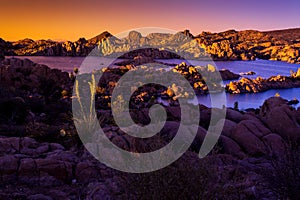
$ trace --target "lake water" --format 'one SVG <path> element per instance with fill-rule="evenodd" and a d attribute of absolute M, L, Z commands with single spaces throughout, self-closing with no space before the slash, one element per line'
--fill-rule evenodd
<path fill-rule="evenodd" d="M 243 76 L 245 77 L 254 78 L 258 76 L 266 78 L 276 75 L 290 75 L 290 70 L 296 71 L 300 66 L 299 64 L 291 64 L 283 62 L 277 61 L 259 60 L 254 61 L 218 61 L 214 62 L 218 69 L 228 69 L 235 73 L 239 73 L 243 72 L 254 71 L 256 74 L 252 76 Z M 296 98 L 300 100 L 300 88 L 294 88 L 290 89 L 271 90 L 264 92 L 260 93 L 244 94 L 226 94 L 227 106 L 232 107 L 236 101 L 239 103 L 239 109 L 253 108 L 257 108 L 262 105 L 265 99 L 274 96 L 277 92 L 282 97 L 289 100 Z M 55 57 L 33 56 L 14 56 L 17 58 L 27 58 L 37 63 L 44 64 L 52 68 L 57 68 L 69 72 L 73 71 L 74 67 L 79 67 L 83 64 L 84 65 L 89 65 L 89 62 L 82 63 L 86 57 Z M 191 100 L 192 103 L 198 103 L 198 101 L 202 104 L 209 106 L 210 104 L 210 95 L 204 95 L 200 96 L 196 99 Z M 165 63 L 174 64 L 178 64 L 182 62 L 182 60 L 176 59 L 163 59 L 165 60 L 158 60 Z M 105 67 L 108 64 L 114 60 L 107 58 L 103 59 L 96 61 Z M 208 62 L 191 60 L 189 63 L 195 65 L 204 65 Z M 213 94 L 218 98 L 217 94 Z M 227 80 L 224 84 L 228 82 Z M 86 71 L 87 69 L 83 70 Z"/>
<path fill-rule="evenodd" d="M 292 88 L 290 89 L 283 89 L 269 90 L 265 92 L 258 93 L 238 94 L 230 94 L 226 93 L 226 103 L 228 107 L 234 107 L 234 102 L 238 102 L 238 105 L 239 109 L 243 110 L 249 108 L 258 108 L 262 105 L 264 101 L 270 97 L 274 97 L 276 93 L 279 93 L 282 98 L 289 100 L 296 98 L 300 101 L 300 88 Z M 189 101 L 194 104 L 200 103 L 209 107 L 210 107 L 210 95 L 201 95 L 203 96 L 199 96 L 195 99 Z M 216 96 L 216 98 L 218 98 L 218 94 L 211 94 Z M 300 105 L 299 104 L 294 106 L 296 107 Z"/>
<path fill-rule="evenodd" d="M 259 60 L 254 61 L 214 61 L 215 66 L 219 69 L 227 69 L 237 74 L 250 71 L 254 71 L 256 74 L 251 76 L 247 75 L 243 75 L 243 77 L 254 78 L 260 76 L 266 78 L 276 75 L 290 76 L 290 70 L 296 71 L 300 68 L 300 64 L 292 64 L 284 62 L 279 61 Z M 291 101 L 294 97 L 300 100 L 300 88 L 293 88 L 289 89 L 279 89 L 269 90 L 265 92 L 258 93 L 238 94 L 226 94 L 226 101 L 228 107 L 233 107 L 235 102 L 237 101 L 240 109 L 253 108 L 257 108 L 262 105 L 264 101 L 268 98 L 273 96 L 277 93 L 279 93 L 281 97 Z M 204 105 L 210 106 L 210 95 L 202 95 L 190 101 L 195 104 L 199 102 Z M 182 60 L 176 59 L 163 59 L 165 60 L 158 60 L 165 63 L 174 64 L 178 64 L 182 62 Z M 212 62 L 190 60 L 189 63 L 196 66 L 198 65 L 202 66 Z M 217 94 L 212 94 L 217 98 L 222 98 Z M 231 81 L 224 81 L 225 85 Z"/>
<path fill-rule="evenodd" d="M 233 72 L 238 74 L 244 72 L 253 71 L 257 74 L 249 76 L 245 76 L 243 77 L 255 78 L 259 76 L 266 78 L 271 77 L 269 76 L 280 75 L 289 76 L 290 74 L 290 70 L 296 71 L 299 67 L 300 69 L 300 64 L 292 64 L 284 62 L 278 61 L 260 60 L 257 60 L 253 61 L 215 61 L 214 63 L 219 70 L 222 69 L 228 69 Z M 161 60 L 158 60 L 165 63 L 174 64 L 178 64 L 182 62 L 182 60 L 178 59 L 165 59 Z M 202 66 L 212 62 L 211 61 L 209 62 L 193 60 L 190 60 L 189 63 L 195 66 L 199 65 Z"/>

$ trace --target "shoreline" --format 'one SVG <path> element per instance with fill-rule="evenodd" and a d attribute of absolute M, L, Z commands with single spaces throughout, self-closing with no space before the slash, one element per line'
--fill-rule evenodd
<path fill-rule="evenodd" d="M 295 88 L 294 89 L 300 88 L 298 87 L 293 87 L 281 88 L 277 86 L 277 88 L 269 88 L 264 91 L 260 90 L 259 90 L 255 93 L 247 91 L 244 93 L 242 94 L 246 94 L 248 93 L 252 95 L 259 94 L 259 96 L 264 96 L 263 94 L 271 93 L 272 90 L 274 94 L 269 95 L 269 97 L 270 97 L 275 95 L 277 93 L 274 91 L 279 91 L 277 92 L 281 93 L 281 91 L 285 93 L 284 91 L 287 90 Z M 257 108 L 260 106 L 258 103 L 256 107 L 247 107 L 243 106 L 242 108 L 244 109 Z M 239 97 L 243 97 L 243 95 L 241 96 L 237 96 L 237 100 L 235 101 L 239 101 L 240 98 L 241 100 L 244 99 Z M 289 98 L 288 99 L 288 100 L 292 100 L 297 96 L 293 96 Z M 187 68 L 187 66 L 183 66 L 182 69 L 182 70 L 186 70 L 184 69 Z M 227 106 L 233 106 L 234 102 L 232 102 L 232 103 Z M 199 97 L 201 97 L 202 93 L 196 95 Z M 229 84 L 227 84 L 223 87 L 228 87 Z M 53 68 L 55 69 L 60 70 L 62 69 L 57 68 Z M 288 97 L 286 95 L 282 95 L 286 98 Z M 230 97 L 227 97 L 227 100 L 228 98 L 230 103 Z M 238 81 L 232 81 L 238 83 L 240 80 Z M 226 93 L 229 94 L 231 93 L 227 91 Z M 14 58 L 17 60 L 20 58 Z M 220 70 L 221 72 L 223 71 L 224 73 L 224 70 Z M 195 103 L 195 99 L 193 103 L 194 105 Z M 265 99 L 268 98 L 268 97 L 264 97 Z M 246 101 L 246 96 L 244 101 Z M 231 72 L 227 70 L 228 72 L 232 73 Z M 300 99 L 300 97 L 296 98 L 299 99 Z M 229 80 L 231 79 L 233 78 L 229 78 Z M 237 94 L 233 94 L 231 95 L 235 95 Z M 229 77 L 232 76 L 231 74 Z M 158 61 L 161 62 L 161 60 Z M 241 93 L 238 94 L 241 95 Z M 250 104 L 252 103 L 250 102 L 249 102 Z M 164 63 L 167 64 L 169 63 Z M 127 61 L 129 61 L 128 59 Z M 38 63 L 37 65 L 39 65 Z M 207 105 L 206 103 L 205 105 Z"/>
<path fill-rule="evenodd" d="M 293 65 L 295 64 L 300 66 L 300 62 L 298 63 L 292 63 L 285 61 L 278 60 L 266 59 L 257 58 L 254 60 L 241 60 L 243 59 L 237 60 L 220 59 L 214 60 L 200 60 L 196 58 L 194 59 L 190 59 L 190 58 L 187 60 L 196 61 L 206 61 L 221 62 L 245 62 L 264 61 L 270 61 L 276 63 L 284 63 Z M 28 58 L 33 57 L 47 57 L 52 58 L 50 57 L 57 58 L 84 58 L 90 56 L 88 55 L 76 56 L 58 55 L 19 55 L 4 55 L 5 59 L 8 58 L 20 58 L 24 57 Z M 173 60 L 178 58 L 174 58 L 168 57 L 170 58 L 153 58 L 153 59 L 158 61 L 163 60 Z M 119 59 L 129 60 L 132 58 L 121 58 Z M 103 56 L 106 58 L 113 58 L 115 57 Z M 94 57 L 98 57 L 100 56 L 96 56 Z"/>

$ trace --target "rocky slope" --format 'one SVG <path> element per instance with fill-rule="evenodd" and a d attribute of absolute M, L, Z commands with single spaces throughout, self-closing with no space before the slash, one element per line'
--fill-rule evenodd
<path fill-rule="evenodd" d="M 144 47 L 150 45 L 159 49 L 166 47 L 173 51 L 177 49 L 177 52 L 183 52 L 188 55 L 196 58 L 202 55 L 204 49 L 215 60 L 253 60 L 257 58 L 262 59 L 279 60 L 294 63 L 300 62 L 299 56 L 300 44 L 298 29 L 283 30 L 266 32 L 255 31 L 251 30 L 241 31 L 230 30 L 218 33 L 202 32 L 201 34 L 194 36 L 187 30 L 173 35 L 172 34 L 152 33 L 146 36 L 142 36 L 140 32 L 134 31 L 130 32 L 128 36 L 124 38 L 117 38 L 106 32 L 88 40 L 81 38 L 77 41 L 73 42 L 68 41 L 64 42 L 57 42 L 49 40 L 43 40 L 35 41 L 28 39 L 12 42 L 0 41 L 0 50 L 6 55 L 33 55 L 56 56 L 85 56 L 89 54 L 93 48 L 98 47 L 99 51 L 104 55 L 109 55 L 117 53 L 121 55 L 138 47 Z M 169 53 L 156 53 L 155 58 L 173 58 L 174 56 Z M 195 44 L 200 44 L 200 48 Z"/>
<path fill-rule="evenodd" d="M 95 46 L 104 39 L 111 37 L 111 34 L 107 32 L 103 32 L 103 33 L 88 40 L 84 38 L 80 38 L 74 42 L 67 41 L 63 42 L 58 42 L 50 40 L 39 40 L 35 41 L 30 39 L 25 39 L 17 41 L 11 42 L 7 42 L 1 39 L 0 42 L 0 51 L 3 51 L 5 55 L 21 55 L 44 56 L 84 56 L 88 55 Z"/>
<path fill-rule="evenodd" d="M 116 145 L 128 151 L 140 152 L 151 151 L 161 147 L 173 139 L 177 133 L 182 115 L 187 114 L 193 117 L 196 112 L 200 112 L 200 122 L 195 124 L 181 125 L 188 135 L 194 126 L 198 131 L 192 144 L 186 153 L 177 161 L 171 165 L 156 172 L 145 174 L 129 174 L 114 170 L 95 160 L 83 146 L 80 141 L 73 123 L 71 112 L 71 92 L 74 79 L 64 72 L 33 63 L 29 60 L 7 59 L 1 63 L 0 96 L 0 199 L 112 199 L 169 199 L 180 198 L 199 199 L 199 194 L 202 199 L 295 199 L 299 196 L 299 180 L 300 108 L 296 109 L 290 106 L 287 101 L 279 97 L 273 97 L 265 101 L 261 108 L 246 112 L 227 108 L 226 118 L 213 123 L 213 128 L 218 128 L 221 124 L 225 124 L 218 142 L 212 153 L 204 159 L 199 159 L 198 154 L 199 149 L 206 135 L 210 121 L 212 109 L 200 105 L 198 111 L 186 106 L 187 113 L 181 113 L 180 105 L 164 106 L 167 113 L 167 121 L 161 131 L 149 139 L 141 140 L 132 137 L 123 132 L 114 122 L 108 105 L 102 102 L 97 101 L 96 109 L 100 123 L 106 136 Z M 149 104 L 143 107 L 141 99 L 150 97 L 143 96 L 141 92 L 132 96 L 138 97 L 130 110 L 133 120 L 142 125 L 149 124 Z M 195 68 L 182 63 L 175 68 L 176 72 L 184 75 L 191 80 L 195 79 Z M 105 80 L 117 80 L 118 76 L 129 70 L 131 66 L 125 66 L 107 71 Z M 113 81 L 105 90 L 97 88 L 99 100 L 107 100 L 114 87 Z M 207 68 L 212 71 L 213 67 Z"/>
<path fill-rule="evenodd" d="M 280 40 L 282 40 L 288 42 L 289 44 L 298 43 L 300 39 L 300 29 L 298 28 L 294 28 L 290 29 L 278 30 L 270 31 L 263 32 L 265 33 Z"/>
<path fill-rule="evenodd" d="M 204 32 L 199 35 L 195 37 L 199 43 L 203 45 L 207 52 L 211 54 L 214 59 L 227 60 L 253 60 L 257 58 L 264 59 L 287 61 L 292 63 L 299 62 L 299 43 L 295 39 L 295 43 L 291 43 L 286 39 L 282 38 L 272 32 L 262 32 L 249 30 L 245 31 L 240 31 L 230 30 L 225 32 L 217 33 L 210 33 Z M 299 29 L 289 31 L 291 32 L 298 31 Z"/>
<path fill-rule="evenodd" d="M 51 69 L 44 65 L 34 63 L 27 59 L 22 60 L 13 58 L 3 60 L 0 66 L 0 107 L 1 111 L 0 120 L 0 131 L 1 135 L 9 135 L 13 136 L 24 135 L 32 135 L 41 136 L 49 139 L 48 136 L 51 135 L 50 140 L 59 137 L 59 130 L 66 126 L 70 126 L 67 121 L 70 121 L 69 113 L 71 109 L 69 100 L 64 97 L 71 95 L 73 83 L 67 72 L 63 72 L 57 69 Z"/>

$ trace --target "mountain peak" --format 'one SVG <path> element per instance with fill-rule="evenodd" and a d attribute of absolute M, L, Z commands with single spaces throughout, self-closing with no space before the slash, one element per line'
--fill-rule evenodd
<path fill-rule="evenodd" d="M 92 43 L 96 43 L 95 44 L 102 41 L 102 40 L 113 36 L 112 34 L 107 31 L 105 31 L 100 34 L 94 37 L 89 39 L 88 42 Z"/>
<path fill-rule="evenodd" d="M 185 30 L 181 32 L 183 34 L 188 37 L 193 38 L 194 37 L 190 32 L 190 30 L 186 29 Z"/>

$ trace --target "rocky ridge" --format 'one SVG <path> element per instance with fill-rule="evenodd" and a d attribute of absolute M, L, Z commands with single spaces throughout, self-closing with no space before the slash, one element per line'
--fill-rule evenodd
<path fill-rule="evenodd" d="M 171 51 L 174 51 L 174 46 L 179 50 L 190 56 L 197 58 L 202 55 L 204 50 L 211 56 L 213 60 L 250 60 L 259 59 L 278 60 L 292 63 L 296 63 L 300 62 L 299 56 L 300 42 L 298 33 L 299 29 L 284 30 L 265 32 L 251 30 L 241 31 L 230 30 L 218 33 L 202 32 L 201 34 L 193 36 L 188 30 L 174 34 L 152 33 L 146 36 L 142 36 L 138 31 L 131 31 L 127 37 L 119 39 L 106 32 L 88 40 L 81 38 L 77 41 L 73 42 L 68 41 L 64 42 L 57 42 L 49 40 L 43 40 L 35 41 L 28 39 L 12 42 L 7 42 L 1 39 L 0 44 L 1 51 L 6 55 L 32 55 L 55 56 L 87 56 L 96 46 L 103 55 L 109 55 L 113 53 L 119 53 L 121 55 L 138 47 L 145 47 L 149 45 L 156 47 L 160 50 L 165 47 L 170 48 Z M 170 53 L 157 53 L 155 58 L 174 58 Z"/>

